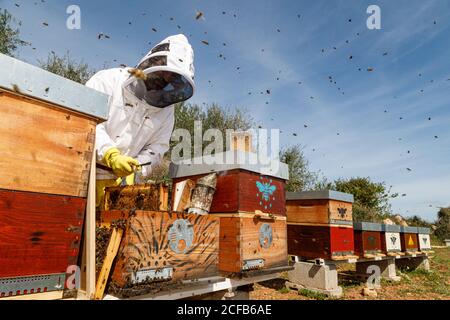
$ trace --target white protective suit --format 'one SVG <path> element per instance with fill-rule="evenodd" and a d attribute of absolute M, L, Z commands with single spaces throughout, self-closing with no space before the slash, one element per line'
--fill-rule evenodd
<path fill-rule="evenodd" d="M 138 98 L 136 87 L 145 87 L 140 80 L 130 74 L 131 68 L 118 68 L 97 72 L 85 85 L 108 95 L 110 95 L 108 121 L 97 126 L 96 137 L 97 161 L 104 165 L 103 160 L 105 153 L 112 148 L 118 148 L 123 155 L 137 159 L 141 164 L 152 162 L 151 166 L 142 167 L 141 175 L 145 177 L 151 174 L 153 166 L 158 165 L 169 148 L 170 139 L 174 126 L 174 105 L 163 108 L 152 106 L 144 99 Z M 195 88 L 194 81 L 194 55 L 193 50 L 184 35 L 177 35 L 165 39 L 142 59 L 137 68 L 150 75 L 156 71 L 172 71 L 182 76 L 186 83 L 192 86 L 189 93 L 192 97 Z M 115 175 L 107 171 L 97 168 L 97 180 L 118 179 Z"/>

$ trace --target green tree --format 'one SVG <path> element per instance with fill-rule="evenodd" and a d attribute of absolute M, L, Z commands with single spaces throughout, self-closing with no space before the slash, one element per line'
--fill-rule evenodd
<path fill-rule="evenodd" d="M 20 39 L 20 30 L 13 25 L 16 24 L 21 27 L 21 22 L 14 19 L 10 13 L 6 9 L 2 11 L 0 8 L 0 53 L 7 54 L 5 55 L 13 56 L 19 47 L 28 45 L 28 43 Z"/>
<path fill-rule="evenodd" d="M 289 168 L 289 173 L 290 179 L 287 185 L 286 190 L 290 192 L 306 191 L 307 190 L 315 189 L 315 187 L 318 183 L 319 174 L 310 170 L 309 167 L 309 162 L 306 158 L 300 145 L 295 145 L 281 150 L 280 154 L 280 158 L 281 162 L 288 164 Z"/>
<path fill-rule="evenodd" d="M 436 224 L 437 230 L 436 228 L 435 234 L 439 240 L 443 241 L 447 239 L 450 239 L 450 207 L 448 208 L 442 208 L 438 213 L 438 219 L 436 223 Z"/>
<path fill-rule="evenodd" d="M 53 52 L 48 55 L 48 56 L 46 61 L 38 60 L 38 65 L 42 68 L 48 71 L 84 85 L 94 74 L 96 72 L 90 68 L 88 64 L 87 64 L 82 61 L 79 62 L 74 60 L 70 57 L 70 53 L 68 52 L 63 56 L 59 56 Z"/>
<path fill-rule="evenodd" d="M 192 138 L 191 140 L 192 146 L 192 156 L 193 154 L 195 121 L 201 121 L 202 125 L 202 136 L 208 129 L 217 129 L 221 131 L 224 138 L 223 145 L 223 150 L 226 150 L 226 130 L 244 131 L 248 130 L 255 125 L 253 118 L 250 115 L 245 109 L 238 109 L 232 110 L 222 107 L 215 103 L 207 105 L 203 108 L 196 104 L 188 104 L 182 103 L 175 106 L 175 129 L 184 129 L 188 130 Z M 175 141 L 171 141 L 171 147 L 173 147 L 179 142 Z M 202 147 L 205 147 L 212 142 L 204 142 Z"/>
<path fill-rule="evenodd" d="M 353 194 L 355 199 L 353 211 L 354 219 L 356 221 L 365 221 L 380 222 L 391 215 L 391 210 L 390 199 L 398 197 L 398 194 L 391 194 L 391 189 L 386 187 L 385 183 L 378 183 L 372 182 L 370 178 L 365 178 L 357 177 L 359 178 L 341 179 L 336 180 L 332 186 L 334 190 L 347 193 Z"/>

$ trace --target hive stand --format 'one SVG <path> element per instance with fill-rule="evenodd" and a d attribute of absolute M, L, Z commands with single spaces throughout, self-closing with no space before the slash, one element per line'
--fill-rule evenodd
<path fill-rule="evenodd" d="M 374 273 L 368 268 L 371 266 L 378 266 L 381 272 L 380 277 L 383 279 L 396 282 L 402 279 L 396 274 L 396 268 L 403 269 L 422 269 L 428 271 L 430 270 L 429 259 L 429 255 L 425 253 L 420 253 L 413 256 L 406 256 L 398 255 L 394 257 L 375 257 L 371 259 L 353 259 L 338 261 L 320 259 L 312 260 L 306 260 L 296 256 L 291 256 L 294 269 L 288 273 L 289 280 L 285 283 L 288 288 L 301 289 L 306 289 L 333 297 L 338 298 L 342 297 L 342 289 L 338 284 L 338 279 L 337 264 L 344 263 L 356 264 L 356 277 L 366 279 Z"/>
<path fill-rule="evenodd" d="M 286 287 L 299 290 L 306 289 L 332 297 L 337 298 L 342 297 L 343 293 L 342 287 L 338 286 L 338 272 L 335 264 L 330 264 L 318 265 L 314 263 L 305 261 L 299 261 L 294 264 L 294 269 L 288 273 L 289 280 L 286 284 Z"/>
<path fill-rule="evenodd" d="M 401 270 L 407 269 L 410 270 L 415 270 L 420 269 L 429 272 L 430 270 L 429 256 L 426 254 L 420 254 L 415 256 L 405 257 L 402 259 L 397 259 L 395 262 L 397 268 Z"/>
<path fill-rule="evenodd" d="M 269 274 L 256 275 L 246 278 L 238 279 L 234 279 L 219 277 L 215 277 L 200 279 L 197 281 L 183 281 L 184 286 L 178 289 L 169 290 L 165 290 L 155 294 L 144 295 L 130 298 L 129 300 L 178 300 L 182 299 L 197 300 L 245 300 L 249 299 L 249 288 L 255 283 L 263 282 L 279 278 L 281 273 L 271 273 Z M 125 300 L 107 294 L 103 300 Z"/>
<path fill-rule="evenodd" d="M 377 261 L 375 260 L 372 261 L 356 262 L 356 271 L 357 275 L 364 279 L 368 277 L 374 273 L 370 271 L 370 267 L 375 266 L 379 267 L 381 272 L 380 277 L 386 280 L 397 282 L 401 281 L 401 277 L 397 276 L 396 269 L 395 258 L 388 258 Z"/>

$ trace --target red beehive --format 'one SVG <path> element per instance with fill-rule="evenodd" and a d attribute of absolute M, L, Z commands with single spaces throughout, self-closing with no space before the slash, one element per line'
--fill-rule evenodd
<path fill-rule="evenodd" d="M 331 260 L 340 260 L 354 257 L 354 241 L 352 215 L 352 210 L 353 196 L 348 194 L 334 191 L 316 191 L 310 192 L 287 193 L 287 212 L 288 234 L 288 254 L 308 258 L 321 258 Z"/>
<path fill-rule="evenodd" d="M 362 257 L 370 258 L 378 256 L 384 256 L 383 251 L 381 238 L 382 228 L 382 224 L 364 222 L 354 223 L 355 252 Z"/>
<path fill-rule="evenodd" d="M 417 227 L 407 227 L 403 226 L 402 228 L 401 226 L 401 232 L 400 234 L 402 249 L 403 252 L 418 252 L 419 250 L 419 246 L 418 231 Z"/>

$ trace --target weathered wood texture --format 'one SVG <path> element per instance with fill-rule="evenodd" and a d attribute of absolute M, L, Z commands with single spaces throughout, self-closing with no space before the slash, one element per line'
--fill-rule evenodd
<path fill-rule="evenodd" d="M 232 170 L 227 172 L 219 172 L 218 175 L 217 187 L 210 211 L 213 214 L 248 212 L 246 213 L 252 213 L 258 210 L 268 213 L 279 215 L 286 215 L 285 198 L 285 180 L 274 178 L 243 170 Z M 196 181 L 207 174 L 204 175 L 174 179 L 174 184 L 188 179 Z"/>
<path fill-rule="evenodd" d="M 354 230 L 355 248 L 355 252 L 360 255 L 381 253 L 382 251 L 381 236 L 381 232 L 368 231 L 364 231 Z"/>
<path fill-rule="evenodd" d="M 0 177 L 0 188 L 5 189 L 81 197 L 86 197 L 91 159 L 94 146 L 96 121 L 80 114 L 41 102 L 22 97 L 11 93 L 0 92 L 0 155 Z"/>
<path fill-rule="evenodd" d="M 288 265 L 287 248 L 287 234 L 286 221 L 284 217 L 274 217 L 274 219 L 263 219 L 250 215 L 221 215 L 220 222 L 220 242 L 219 265 L 220 271 L 224 273 L 242 273 L 245 261 L 260 259 L 264 260 L 263 269 L 267 269 L 286 266 Z"/>
<path fill-rule="evenodd" d="M 193 280 L 218 275 L 219 235 L 219 218 L 211 216 L 202 216 L 161 212 L 137 211 L 130 215 L 130 212 L 111 211 L 102 213 L 102 220 L 103 224 L 119 219 L 127 218 L 128 220 L 123 239 L 113 268 L 112 281 L 121 288 L 133 288 L 132 275 L 140 271 L 147 270 L 160 270 L 166 268 L 173 268 L 173 276 L 168 283 L 177 282 L 183 280 Z M 185 233 L 179 232 L 183 224 L 188 227 L 184 229 Z M 151 281 L 145 284 L 151 285 Z"/>
<path fill-rule="evenodd" d="M 168 186 L 161 184 L 148 184 L 146 185 L 106 188 L 105 203 L 104 207 L 105 211 L 120 210 L 133 210 L 156 211 L 166 211 L 168 207 Z"/>
<path fill-rule="evenodd" d="M 332 224 L 342 222 L 352 222 L 353 218 L 352 211 L 352 203 L 342 202 L 344 201 L 328 200 L 287 200 L 286 204 L 288 223 L 317 224 Z"/>
<path fill-rule="evenodd" d="M 352 227 L 340 226 L 334 226 L 330 225 L 326 226 L 318 226 L 302 225 L 288 224 L 288 253 L 291 255 L 315 259 L 316 258 L 328 259 L 329 260 L 335 257 L 351 255 L 354 253 L 354 235 Z"/>
<path fill-rule="evenodd" d="M 0 190 L 0 278 L 65 273 L 68 266 L 77 265 L 78 256 L 86 204 L 86 200 L 80 198 L 11 191 Z"/>
<path fill-rule="evenodd" d="M 183 212 L 189 208 L 192 193 L 196 185 L 194 181 L 188 179 L 184 181 L 180 182 L 175 185 L 175 191 L 173 197 L 174 200 L 173 205 L 173 210 L 177 212 Z"/>
<path fill-rule="evenodd" d="M 403 252 L 412 251 L 418 251 L 419 247 L 418 240 L 418 236 L 417 234 L 409 233 L 400 233 L 401 242 L 402 250 Z"/>
<path fill-rule="evenodd" d="M 381 248 L 383 252 L 401 252 L 401 246 L 400 233 L 388 232 L 382 232 L 381 237 Z"/>

